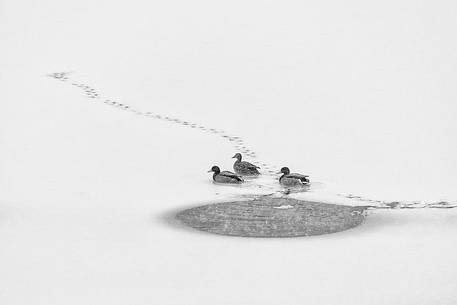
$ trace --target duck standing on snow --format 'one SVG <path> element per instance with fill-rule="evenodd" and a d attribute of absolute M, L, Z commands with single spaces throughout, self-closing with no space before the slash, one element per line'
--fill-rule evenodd
<path fill-rule="evenodd" d="M 219 167 L 218 166 L 214 166 L 207 172 L 214 172 L 213 176 L 213 180 L 216 182 L 221 183 L 238 184 L 243 182 L 243 179 L 235 174 L 229 171 L 223 171 L 221 172 Z"/>
<path fill-rule="evenodd" d="M 309 185 L 310 182 L 308 178 L 310 176 L 294 173 L 290 173 L 290 171 L 288 167 L 283 167 L 280 172 L 280 173 L 284 174 L 279 178 L 280 185 L 281 184 L 285 186 L 305 186 Z"/>
<path fill-rule="evenodd" d="M 236 153 L 232 158 L 236 158 L 238 160 L 234 162 L 233 168 L 234 170 L 237 174 L 245 176 L 256 176 L 261 174 L 258 170 L 260 167 L 245 161 L 240 161 L 242 160 L 242 156 L 240 153 Z"/>

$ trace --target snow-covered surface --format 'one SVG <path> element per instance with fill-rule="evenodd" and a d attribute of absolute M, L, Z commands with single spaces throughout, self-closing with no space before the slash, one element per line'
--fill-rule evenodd
<path fill-rule="evenodd" d="M 73 71 L 71 79 L 94 88 L 107 99 L 112 99 L 138 109 L 192 121 L 242 139 L 257 156 L 251 159 L 276 169 L 288 165 L 292 171 L 310 175 L 313 182 L 312 192 L 291 196 L 349 204 L 368 204 L 338 194 L 352 194 L 373 200 L 428 204 L 441 201 L 457 203 L 457 159 L 457 109 L 455 84 L 457 80 L 457 4 L 452 1 L 324 1 L 308 4 L 299 1 L 235 1 L 223 3 L 215 1 L 140 1 L 116 2 L 87 0 L 72 2 L 46 0 L 38 2 L 5 0 L 0 3 L 0 269 L 0 304 L 418 304 L 456 304 L 457 209 L 405 209 L 372 211 L 363 226 L 345 232 L 320 237 L 287 239 L 245 239 L 210 235 L 172 225 L 168 219 L 175 211 L 199 204 L 276 191 L 277 186 L 270 176 L 247 182 L 244 187 L 214 185 L 207 170 L 215 163 L 230 171 L 236 147 L 220 135 L 122 110 L 88 97 L 80 88 L 45 76 L 50 72 Z"/>

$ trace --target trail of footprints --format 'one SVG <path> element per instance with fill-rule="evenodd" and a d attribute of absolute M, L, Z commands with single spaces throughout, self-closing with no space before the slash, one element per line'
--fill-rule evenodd
<path fill-rule="evenodd" d="M 449 201 L 424 202 L 418 201 L 389 201 L 375 200 L 352 194 L 337 194 L 339 196 L 360 202 L 366 203 L 368 208 L 383 209 L 406 209 L 429 208 L 457 208 L 457 200 L 453 202 Z"/>
<path fill-rule="evenodd" d="M 47 75 L 59 81 L 70 83 L 71 85 L 82 89 L 87 97 L 126 111 L 129 111 L 135 114 L 151 118 L 170 122 L 190 128 L 200 130 L 207 133 L 219 136 L 230 142 L 237 152 L 239 152 L 248 157 L 255 160 L 251 162 L 260 167 L 263 171 L 265 173 L 274 177 L 278 170 L 277 168 L 266 163 L 262 163 L 256 160 L 257 156 L 256 152 L 248 147 L 245 142 L 241 137 L 228 134 L 228 133 L 223 130 L 207 127 L 200 124 L 165 115 L 163 115 L 147 111 L 141 111 L 134 108 L 129 105 L 117 101 L 112 99 L 105 98 L 94 88 L 84 83 L 75 81 L 70 78 L 70 72 L 58 72 L 49 74 Z"/>
<path fill-rule="evenodd" d="M 230 135 L 223 130 L 208 127 L 192 122 L 169 116 L 158 114 L 151 112 L 138 110 L 124 103 L 121 103 L 115 100 L 102 97 L 100 93 L 94 88 L 84 83 L 75 81 L 70 78 L 70 72 L 59 72 L 48 74 L 48 76 L 63 82 L 69 82 L 71 85 L 82 89 L 87 97 L 126 111 L 129 111 L 135 114 L 151 118 L 170 122 L 190 128 L 200 130 L 207 133 L 219 136 L 230 142 L 237 152 L 254 159 L 252 163 L 260 167 L 265 175 L 277 177 L 275 175 L 279 168 L 268 164 L 257 161 L 257 156 L 256 152 L 248 147 L 242 138 L 238 136 Z M 388 201 L 374 200 L 351 194 L 337 194 L 339 196 L 357 201 L 366 203 L 368 208 L 383 209 L 406 208 L 452 208 L 457 207 L 457 201 L 452 203 L 447 201 L 434 202 L 424 203 L 425 202 Z M 269 188 L 273 190 L 273 187 L 266 187 Z"/>

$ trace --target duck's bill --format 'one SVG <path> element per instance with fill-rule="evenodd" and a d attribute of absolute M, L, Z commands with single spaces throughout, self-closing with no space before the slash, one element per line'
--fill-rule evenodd
<path fill-rule="evenodd" d="M 282 174 L 282 172 L 280 171 L 275 174 Z"/>
<path fill-rule="evenodd" d="M 211 169 L 207 171 L 208 173 L 213 171 Z"/>

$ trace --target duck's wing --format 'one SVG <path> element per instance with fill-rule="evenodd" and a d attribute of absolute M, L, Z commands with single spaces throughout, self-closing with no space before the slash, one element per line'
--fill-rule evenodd
<path fill-rule="evenodd" d="M 243 161 L 239 163 L 239 166 L 245 169 L 250 170 L 254 170 L 259 169 L 261 168 L 251 163 L 244 161 Z"/>
<path fill-rule="evenodd" d="M 296 173 L 292 173 L 288 175 L 289 177 L 300 178 L 306 178 L 310 176 L 308 175 L 304 175 Z"/>
<path fill-rule="evenodd" d="M 298 179 L 302 181 L 303 182 L 304 182 L 308 183 L 309 181 L 309 175 L 304 175 L 296 173 L 292 173 L 286 176 L 290 177 L 288 178 Z"/>
<path fill-rule="evenodd" d="M 235 179 L 239 181 L 243 181 L 243 179 L 234 173 L 229 171 L 223 171 L 219 174 L 222 176 L 224 176 L 230 178 Z"/>
<path fill-rule="evenodd" d="M 227 176 L 236 175 L 236 174 L 230 171 L 223 171 L 219 173 L 222 175 Z"/>

